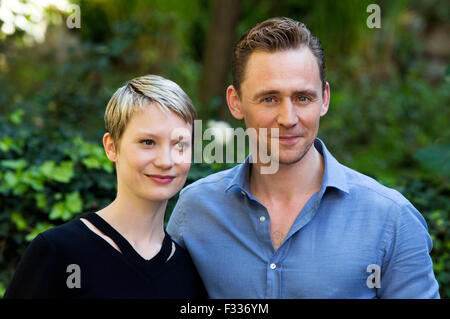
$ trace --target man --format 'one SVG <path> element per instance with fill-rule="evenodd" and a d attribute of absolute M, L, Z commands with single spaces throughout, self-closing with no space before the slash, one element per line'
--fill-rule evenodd
<path fill-rule="evenodd" d="M 259 129 L 278 129 L 278 133 L 259 140 L 269 148 L 271 143 L 278 142 L 279 150 L 271 155 L 271 160 L 278 160 L 279 170 L 273 174 L 262 174 L 265 165 L 257 155 L 252 164 L 250 158 L 232 169 L 213 174 L 190 185 L 183 190 L 169 222 L 168 231 L 172 237 L 189 251 L 211 298 L 439 298 L 438 288 L 429 254 L 432 244 L 424 218 L 399 192 L 382 186 L 374 180 L 338 163 L 317 136 L 320 118 L 327 113 L 330 99 L 330 85 L 326 82 L 324 56 L 320 43 L 303 24 L 287 18 L 274 18 L 258 24 L 241 37 L 235 49 L 233 59 L 233 85 L 227 88 L 227 102 L 233 117 L 244 120 L 247 128 Z"/>

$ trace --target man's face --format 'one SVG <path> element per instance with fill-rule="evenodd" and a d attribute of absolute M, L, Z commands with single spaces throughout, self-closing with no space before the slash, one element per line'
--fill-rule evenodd
<path fill-rule="evenodd" d="M 268 138 L 263 140 L 259 139 L 257 143 L 266 143 L 267 150 L 271 150 L 271 143 L 277 138 L 279 142 L 279 153 L 270 155 L 274 160 L 278 159 L 280 164 L 292 164 L 301 160 L 311 147 L 318 132 L 320 117 L 327 113 L 329 100 L 329 84 L 323 92 L 317 60 L 308 47 L 301 48 L 275 52 L 255 52 L 250 55 L 246 67 L 244 80 L 241 85 L 241 93 L 239 97 L 233 87 L 228 87 L 227 96 L 230 109 L 234 117 L 245 120 L 246 128 L 254 128 L 258 131 L 262 128 L 267 128 Z M 279 128 L 279 134 L 275 136 L 270 134 L 272 128 Z"/>

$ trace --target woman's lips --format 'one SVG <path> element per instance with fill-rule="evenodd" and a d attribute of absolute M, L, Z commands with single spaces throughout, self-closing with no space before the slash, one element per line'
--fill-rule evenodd
<path fill-rule="evenodd" d="M 159 184 L 167 184 L 171 183 L 175 176 L 167 175 L 145 175 L 155 182 Z"/>

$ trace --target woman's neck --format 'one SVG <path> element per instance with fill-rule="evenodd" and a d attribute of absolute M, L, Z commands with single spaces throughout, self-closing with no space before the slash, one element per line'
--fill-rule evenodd
<path fill-rule="evenodd" d="M 167 200 L 155 202 L 135 197 L 128 196 L 123 192 L 119 191 L 115 200 L 108 206 L 101 210 L 97 213 L 113 227 L 135 247 L 153 243 L 157 245 L 161 243 L 165 235 L 163 226 L 165 211 L 167 204 Z"/>

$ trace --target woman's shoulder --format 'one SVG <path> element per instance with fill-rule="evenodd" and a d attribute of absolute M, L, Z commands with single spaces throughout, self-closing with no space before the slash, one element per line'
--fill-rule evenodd
<path fill-rule="evenodd" d="M 62 247 L 67 248 L 75 245 L 79 245 L 86 240 L 86 233 L 81 224 L 82 223 L 79 218 L 74 218 L 74 219 L 65 223 L 51 228 L 41 233 L 36 237 L 34 241 L 46 242 L 50 247 L 58 249 Z"/>
<path fill-rule="evenodd" d="M 173 254 L 171 254 L 171 256 L 168 261 L 173 261 L 172 265 L 179 267 L 186 271 L 191 271 L 196 268 L 195 267 L 192 259 L 187 249 L 178 244 L 178 243 L 171 238 L 170 237 L 172 244 L 175 248 Z"/>
<path fill-rule="evenodd" d="M 207 298 L 207 293 L 205 287 L 201 278 L 189 253 L 185 248 L 179 245 L 176 241 L 172 240 L 172 245 L 175 245 L 175 252 L 165 265 L 166 272 L 170 275 L 166 282 L 166 286 L 169 287 L 177 286 L 176 292 L 172 291 L 171 294 L 178 294 L 180 298 L 191 298 L 195 299 L 200 298 Z"/>

